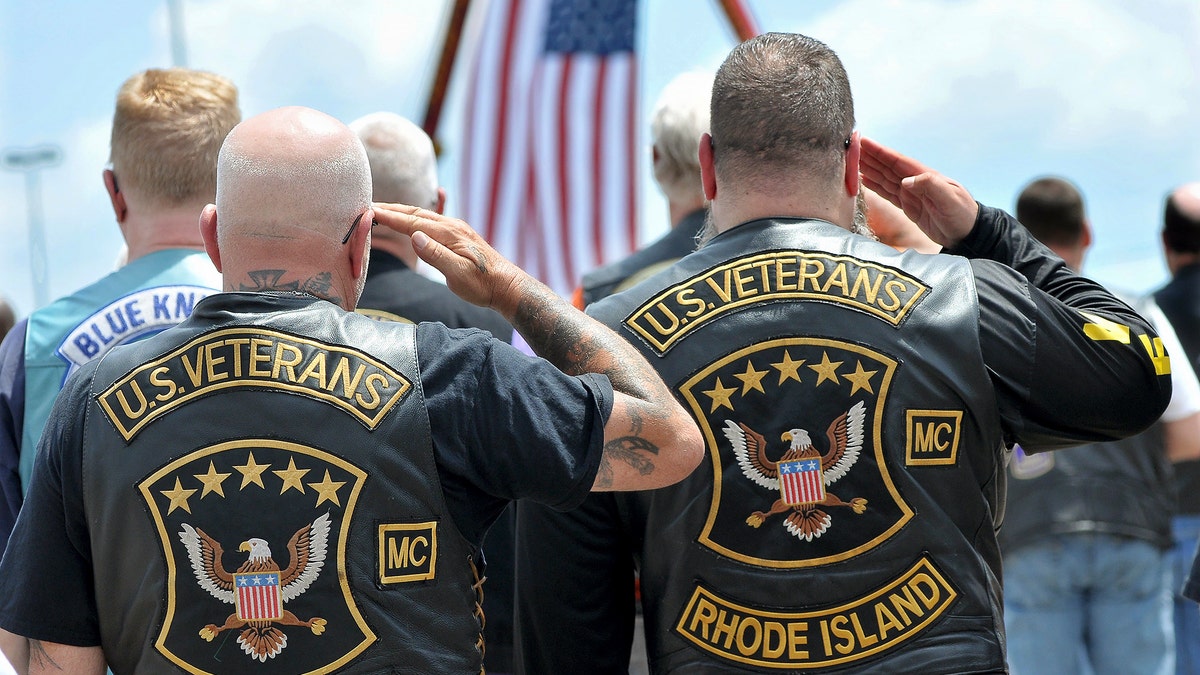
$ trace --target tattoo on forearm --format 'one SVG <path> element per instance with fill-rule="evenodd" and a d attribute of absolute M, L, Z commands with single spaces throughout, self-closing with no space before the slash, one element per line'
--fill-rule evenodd
<path fill-rule="evenodd" d="M 594 482 L 594 487 L 603 489 L 610 488 L 613 484 L 613 471 L 607 455 L 602 455 L 598 469 L 597 476 Z"/>
<path fill-rule="evenodd" d="M 644 426 L 641 414 L 639 412 L 634 406 L 630 406 L 628 410 L 628 416 L 630 420 L 631 431 L 629 435 L 640 437 Z M 655 450 L 657 453 L 657 448 Z"/>
<path fill-rule="evenodd" d="M 637 470 L 640 475 L 647 475 L 653 472 L 655 467 L 650 454 L 656 455 L 660 452 L 657 446 L 640 437 L 626 436 L 607 442 L 604 446 L 605 457 L 622 461 Z"/>
<path fill-rule="evenodd" d="M 51 668 L 61 671 L 62 667 L 49 656 L 44 647 L 42 641 L 36 640 L 29 640 L 28 644 L 29 652 L 29 661 L 30 665 L 36 665 L 43 668 Z"/>
<path fill-rule="evenodd" d="M 262 292 L 271 291 L 302 292 L 340 304 L 342 299 L 332 292 L 333 286 L 331 272 L 321 272 L 303 281 L 299 280 L 282 281 L 282 277 L 287 274 L 287 270 L 277 269 L 263 269 L 261 270 L 252 270 L 247 273 L 252 283 L 240 283 L 238 289 L 243 291 Z"/>

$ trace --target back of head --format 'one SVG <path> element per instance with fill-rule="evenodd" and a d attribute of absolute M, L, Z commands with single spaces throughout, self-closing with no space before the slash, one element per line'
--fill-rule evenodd
<path fill-rule="evenodd" d="M 282 269 L 328 266 L 344 248 L 341 240 L 356 217 L 368 210 L 371 200 L 371 177 L 365 152 L 357 137 L 338 120 L 309 108 L 289 107 L 265 112 L 238 125 L 229 135 L 218 156 L 216 196 L 217 232 L 225 270 L 266 269 L 278 264 Z"/>
<path fill-rule="evenodd" d="M 1051 248 L 1076 246 L 1084 235 L 1086 217 L 1082 194 L 1074 184 L 1063 178 L 1048 176 L 1033 180 L 1020 192 L 1016 205 L 1016 217 L 1037 239 Z"/>
<path fill-rule="evenodd" d="M 688 72 L 675 77 L 662 91 L 653 111 L 651 121 L 651 134 L 655 155 L 653 167 L 654 177 L 663 192 L 669 199 L 677 195 L 680 199 L 703 198 L 700 167 L 697 150 L 697 145 L 702 134 L 709 132 L 709 120 L 713 79 L 711 75 L 699 72 Z"/>
<path fill-rule="evenodd" d="M 845 149 L 855 126 L 853 103 L 848 77 L 839 58 L 826 44 L 800 34 L 766 33 L 736 46 L 718 70 L 713 83 L 711 125 L 717 175 L 727 181 L 759 178 L 781 172 L 804 175 L 816 181 L 837 184 L 844 169 Z"/>
<path fill-rule="evenodd" d="M 1172 252 L 1186 254 L 1200 254 L 1200 182 L 1183 185 L 1176 189 L 1167 197 L 1164 208 L 1163 241 L 1166 248 Z"/>
<path fill-rule="evenodd" d="M 110 163 L 121 189 L 149 206 L 167 208 L 193 203 L 203 204 L 212 201 L 216 186 L 216 159 L 225 137 L 240 120 L 237 88 L 227 79 L 211 73 L 180 68 L 146 70 L 129 78 L 118 92 L 112 127 Z"/>
<path fill-rule="evenodd" d="M 438 201 L 438 184 L 436 160 L 433 143 L 427 134 L 417 125 L 401 116 L 390 112 L 375 112 L 360 118 L 349 125 L 362 141 L 370 164 L 374 201 L 395 202 L 434 209 Z"/>

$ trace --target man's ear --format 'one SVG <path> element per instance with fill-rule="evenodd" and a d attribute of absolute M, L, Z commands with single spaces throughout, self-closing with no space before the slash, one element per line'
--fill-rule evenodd
<path fill-rule="evenodd" d="M 434 211 L 435 210 L 439 214 L 444 214 L 444 211 L 446 199 L 446 190 L 442 187 L 437 187 L 437 199 Z"/>
<path fill-rule="evenodd" d="M 855 131 L 850 135 L 849 144 L 846 150 L 846 159 L 844 179 L 844 184 L 849 196 L 854 197 L 858 195 L 861 183 L 860 168 L 861 146 L 861 139 L 860 132 Z"/>
<path fill-rule="evenodd" d="M 717 189 L 715 174 L 715 154 L 712 137 L 709 133 L 705 133 L 700 137 L 699 150 L 699 160 L 701 172 L 702 185 L 706 201 L 711 201 L 716 197 Z"/>
<path fill-rule="evenodd" d="M 1080 236 L 1080 249 L 1086 251 L 1091 245 L 1093 241 L 1093 236 L 1091 227 L 1089 221 L 1085 219 L 1082 224 Z"/>
<path fill-rule="evenodd" d="M 209 204 L 204 207 L 200 216 L 199 225 L 205 250 L 218 272 L 222 271 L 221 257 L 217 241 L 217 216 L 215 204 Z"/>
<path fill-rule="evenodd" d="M 365 274 L 370 246 L 370 235 L 372 228 L 370 224 L 374 222 L 374 211 L 369 208 L 363 216 L 363 221 L 367 226 L 360 226 L 355 229 L 348 244 L 348 253 L 350 257 L 350 264 L 352 279 L 357 280 Z"/>
<path fill-rule="evenodd" d="M 118 224 L 123 224 L 127 215 L 127 207 L 125 201 L 124 195 L 120 190 L 117 184 L 116 176 L 110 168 L 103 171 L 103 179 Z"/>

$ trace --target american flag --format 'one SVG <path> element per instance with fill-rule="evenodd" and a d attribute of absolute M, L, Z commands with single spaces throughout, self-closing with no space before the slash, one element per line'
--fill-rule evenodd
<path fill-rule="evenodd" d="M 814 458 L 783 462 L 779 463 L 780 490 L 784 503 L 791 505 L 798 505 L 816 503 L 822 501 L 825 497 L 823 474 L 820 460 Z"/>
<path fill-rule="evenodd" d="M 282 603 L 280 593 L 280 572 L 261 572 L 259 573 L 234 573 L 236 590 L 236 614 L 239 619 L 246 620 L 277 619 L 282 617 Z"/>
<path fill-rule="evenodd" d="M 625 256 L 636 247 L 638 200 L 637 116 L 638 68 L 634 50 L 637 0 L 492 0 L 488 6 L 467 92 L 461 187 L 462 217 L 478 229 L 497 250 L 564 296 L 570 294 L 584 272 Z"/>

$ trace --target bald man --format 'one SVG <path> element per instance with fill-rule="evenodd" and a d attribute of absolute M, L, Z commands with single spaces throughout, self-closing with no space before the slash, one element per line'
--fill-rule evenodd
<path fill-rule="evenodd" d="M 146 341 L 114 351 L 68 380 L 43 437 L 29 497 L 12 540 L 27 553 L 0 562 L 0 626 L 32 639 L 30 672 L 102 673 L 106 655 L 113 672 L 264 673 L 263 663 L 285 672 L 480 672 L 484 665 L 480 601 L 479 543 L 488 525 L 511 499 L 527 498 L 569 509 L 593 490 L 649 489 L 679 481 L 698 463 L 702 446 L 698 431 L 641 355 L 499 255 L 464 223 L 413 207 L 372 204 L 370 174 L 363 146 L 349 127 L 307 108 L 281 108 L 249 119 L 232 130 L 219 155 L 216 205 L 206 206 L 199 220 L 206 250 L 222 274 L 223 292 L 199 302 L 189 320 Z M 531 358 L 480 331 L 456 331 L 436 323 L 377 322 L 353 312 L 366 276 L 373 221 L 411 236 L 418 251 L 464 299 L 499 310 L 543 358 Z"/>
<path fill-rule="evenodd" d="M 1173 278 L 1154 294 L 1154 299 L 1173 326 L 1193 367 L 1200 368 L 1200 181 L 1177 186 L 1165 200 L 1161 238 L 1167 266 Z M 1173 536 L 1172 567 L 1175 571 L 1174 588 L 1183 591 L 1175 597 L 1176 672 L 1200 672 L 1200 614 L 1192 601 L 1200 602 L 1200 566 L 1193 563 L 1200 540 L 1200 460 L 1175 464 L 1175 487 L 1178 498 L 1178 511 L 1172 523 Z"/>

